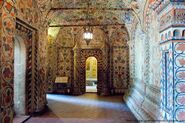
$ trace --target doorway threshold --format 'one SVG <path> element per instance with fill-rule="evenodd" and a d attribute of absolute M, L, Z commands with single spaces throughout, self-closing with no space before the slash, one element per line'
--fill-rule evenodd
<path fill-rule="evenodd" d="M 97 91 L 97 86 L 86 86 L 86 92 L 92 92 L 96 93 Z"/>

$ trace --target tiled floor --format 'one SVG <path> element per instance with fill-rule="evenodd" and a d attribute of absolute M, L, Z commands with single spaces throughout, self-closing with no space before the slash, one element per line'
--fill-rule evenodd
<path fill-rule="evenodd" d="M 48 101 L 49 111 L 47 112 L 43 115 L 39 117 L 33 117 L 25 123 L 135 123 L 137 122 L 135 118 L 126 105 L 123 101 L 121 96 L 99 96 L 94 93 L 89 93 L 79 96 L 73 96 L 61 95 L 51 94 L 47 95 Z"/>

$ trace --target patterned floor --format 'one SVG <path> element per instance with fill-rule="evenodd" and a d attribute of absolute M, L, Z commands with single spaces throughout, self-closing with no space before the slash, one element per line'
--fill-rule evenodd
<path fill-rule="evenodd" d="M 99 96 L 94 93 L 86 93 L 86 94 L 79 96 L 69 96 L 65 95 L 47 94 L 49 111 L 42 115 L 42 116 L 30 118 L 26 123 L 137 123 L 137 122 L 135 118 L 128 108 L 124 102 L 123 104 L 122 96 L 109 96 L 103 97 L 105 96 Z"/>

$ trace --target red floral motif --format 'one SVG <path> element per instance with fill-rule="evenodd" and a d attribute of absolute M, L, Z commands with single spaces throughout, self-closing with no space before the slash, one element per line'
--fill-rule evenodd
<path fill-rule="evenodd" d="M 3 101 L 3 105 L 10 105 L 12 102 L 13 89 L 11 88 L 7 88 L 6 90 L 2 92 L 3 98 L 2 97 Z"/>
<path fill-rule="evenodd" d="M 181 58 L 183 59 L 178 59 L 180 64 L 183 66 L 185 65 L 185 59 Z"/>
<path fill-rule="evenodd" d="M 184 79 L 185 79 L 185 72 L 181 72 L 180 74 L 179 72 L 179 78 Z"/>
<path fill-rule="evenodd" d="M 185 112 L 181 111 L 182 112 L 179 112 L 177 117 L 179 121 L 180 120 L 185 120 Z"/>
<path fill-rule="evenodd" d="M 11 11 L 13 7 L 10 3 L 7 3 L 5 7 L 7 11 L 11 12 Z"/>
<path fill-rule="evenodd" d="M 5 68 L 3 72 L 5 78 L 11 78 L 12 74 L 11 70 L 9 69 L 11 68 Z"/>
<path fill-rule="evenodd" d="M 183 105 L 185 104 L 185 97 L 179 97 L 178 100 L 179 103 Z"/>
<path fill-rule="evenodd" d="M 180 84 L 180 88 L 179 86 L 180 89 L 180 92 L 185 92 L 185 84 Z"/>
<path fill-rule="evenodd" d="M 177 50 L 179 50 L 183 52 L 185 51 L 185 44 L 179 44 L 177 48 Z"/>
<path fill-rule="evenodd" d="M 4 0 L 0 0 L 0 8 L 3 6 L 4 2 Z"/>
<path fill-rule="evenodd" d="M 11 102 L 11 95 L 7 95 L 5 99 L 5 103 L 7 104 Z"/>

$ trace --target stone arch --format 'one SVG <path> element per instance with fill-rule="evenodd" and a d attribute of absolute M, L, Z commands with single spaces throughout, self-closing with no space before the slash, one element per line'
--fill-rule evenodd
<path fill-rule="evenodd" d="M 98 67 L 97 76 L 98 74 L 97 79 L 98 79 L 97 86 L 97 93 L 100 94 L 101 94 L 103 89 L 103 85 L 105 84 L 105 78 L 104 74 L 105 66 L 104 67 L 102 56 L 103 58 L 103 52 L 99 49 L 82 49 L 81 52 L 81 58 L 80 63 L 81 61 L 80 67 L 81 73 L 79 77 L 80 79 L 81 86 L 80 86 L 81 88 L 80 89 L 82 93 L 85 93 L 85 82 L 86 84 L 85 79 L 86 81 L 85 76 L 85 72 L 86 60 L 88 57 L 92 57 L 92 56 L 96 58 L 97 60 L 97 65 Z"/>
<path fill-rule="evenodd" d="M 26 76 L 26 48 L 24 40 L 19 36 L 17 35 L 15 36 L 14 47 L 14 110 L 16 115 L 25 115 L 26 113 L 26 88 L 25 84 Z"/>

